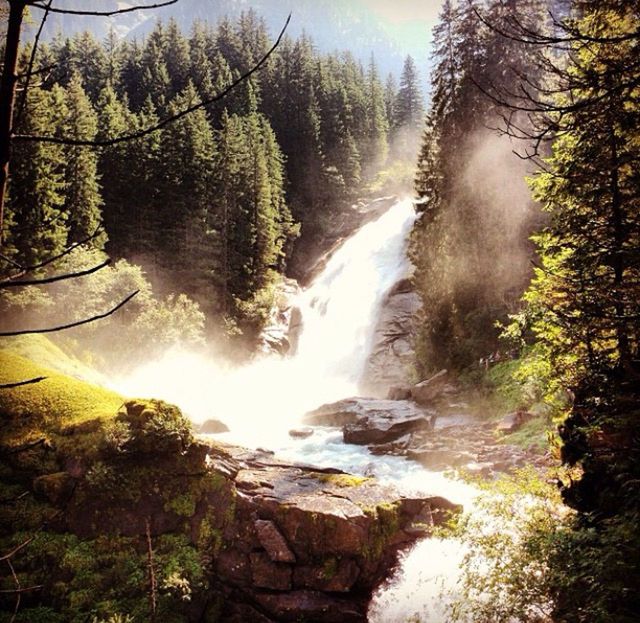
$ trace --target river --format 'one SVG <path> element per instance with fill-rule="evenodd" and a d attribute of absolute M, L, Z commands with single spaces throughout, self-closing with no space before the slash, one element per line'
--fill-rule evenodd
<path fill-rule="evenodd" d="M 407 238 L 416 217 L 410 198 L 399 201 L 377 219 L 363 226 L 336 251 L 322 272 L 296 302 L 302 313 L 303 327 L 296 355 L 290 358 L 264 357 L 242 368 L 231 370 L 203 356 L 175 350 L 160 359 L 138 369 L 118 383 L 118 389 L 125 394 L 154 396 L 176 403 L 197 423 L 213 417 L 224 421 L 231 430 L 220 439 L 245 446 L 272 449 L 278 457 L 329 467 L 336 467 L 355 474 L 374 475 L 381 481 L 394 483 L 401 492 L 409 494 L 438 494 L 469 508 L 476 494 L 472 487 L 400 457 L 371 455 L 367 447 L 343 444 L 341 431 L 320 428 L 307 440 L 294 440 L 287 432 L 299 423 L 303 414 L 323 404 L 359 394 L 358 387 L 370 350 L 374 327 L 384 296 L 394 284 L 408 273 Z M 447 594 L 454 592 L 463 550 L 457 541 L 432 538 L 421 541 L 403 556 L 398 571 L 375 595 L 369 609 L 369 620 L 374 623 L 398 623 L 410 620 L 434 623 L 446 623 Z"/>

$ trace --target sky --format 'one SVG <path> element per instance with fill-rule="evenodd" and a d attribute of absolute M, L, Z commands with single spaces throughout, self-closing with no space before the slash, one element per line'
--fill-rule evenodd
<path fill-rule="evenodd" d="M 373 11 L 380 17 L 392 23 L 399 24 L 413 21 L 424 22 L 432 26 L 437 19 L 441 4 L 441 0 L 362 0 L 362 3 Z"/>

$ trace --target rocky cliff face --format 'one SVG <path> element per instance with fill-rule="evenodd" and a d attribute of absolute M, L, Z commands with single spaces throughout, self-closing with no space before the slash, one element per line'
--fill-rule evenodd
<path fill-rule="evenodd" d="M 384 299 L 374 331 L 371 350 L 361 384 L 364 395 L 382 398 L 386 397 L 390 388 L 394 386 L 404 386 L 412 383 L 415 369 L 415 342 L 417 331 L 418 313 L 422 307 L 419 295 L 414 291 L 409 277 L 397 282 Z"/>
<path fill-rule="evenodd" d="M 407 498 L 369 478 L 354 477 L 342 472 L 284 463 L 265 453 L 196 440 L 178 409 L 158 401 L 128 401 L 113 418 L 95 418 L 71 425 L 57 425 L 38 442 L 19 442 L 5 436 L 0 451 L 2 494 L 10 510 L 1 516 L 2 552 L 27 541 L 13 561 L 24 585 L 37 585 L 41 588 L 23 596 L 21 611 L 28 621 L 105 620 L 114 613 L 148 619 L 153 602 L 157 621 L 277 622 L 282 621 L 366 621 L 366 607 L 374 588 L 390 573 L 399 550 L 425 534 L 456 507 L 440 497 Z M 10 586 L 9 572 L 0 581 Z"/>

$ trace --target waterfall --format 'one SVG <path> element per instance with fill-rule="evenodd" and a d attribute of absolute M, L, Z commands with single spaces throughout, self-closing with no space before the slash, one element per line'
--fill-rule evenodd
<path fill-rule="evenodd" d="M 296 355 L 290 358 L 274 356 L 259 359 L 244 367 L 230 370 L 205 357 L 174 350 L 159 359 L 139 368 L 116 384 L 116 389 L 127 395 L 152 396 L 176 403 L 197 423 L 213 417 L 224 421 L 230 428 L 229 440 L 243 445 L 269 447 L 279 446 L 303 414 L 321 404 L 357 394 L 359 380 L 364 370 L 377 313 L 385 293 L 408 269 L 406 254 L 407 237 L 416 216 L 409 198 L 399 201 L 377 219 L 363 226 L 337 250 L 313 284 L 294 303 L 302 311 L 303 327 Z"/>
<path fill-rule="evenodd" d="M 117 383 L 116 388 L 124 394 L 162 398 L 179 405 L 196 423 L 214 417 L 225 422 L 231 430 L 219 438 L 242 445 L 272 449 L 278 457 L 328 467 L 336 467 L 355 474 L 375 475 L 380 481 L 392 483 L 405 494 L 438 494 L 468 506 L 476 494 L 474 489 L 398 456 L 372 456 L 367 447 L 343 444 L 340 430 L 319 428 L 308 440 L 292 439 L 288 434 L 304 413 L 322 404 L 355 395 L 370 351 L 376 318 L 386 292 L 410 269 L 406 258 L 407 238 L 416 217 L 411 199 L 402 199 L 374 221 L 363 226 L 337 250 L 313 284 L 294 302 L 302 311 L 303 327 L 296 355 L 289 358 L 274 356 L 259 359 L 244 367 L 230 370 L 205 357 L 175 350 L 139 369 Z M 412 620 L 446 623 L 446 614 L 438 598 L 442 586 L 454 584 L 462 554 L 460 546 L 455 541 L 428 539 L 421 542 L 404 557 L 399 574 L 375 596 L 370 609 L 370 622 L 389 623 Z"/>

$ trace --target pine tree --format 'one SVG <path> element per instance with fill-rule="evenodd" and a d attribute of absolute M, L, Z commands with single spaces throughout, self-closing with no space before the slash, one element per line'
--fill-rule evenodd
<path fill-rule="evenodd" d="M 387 123 L 389 128 L 395 128 L 397 124 L 396 112 L 397 90 L 396 82 L 393 74 L 389 73 L 386 80 L 384 90 L 384 100 Z"/>
<path fill-rule="evenodd" d="M 16 145 L 12 162 L 12 172 L 8 210 L 8 221 L 13 224 L 9 234 L 9 244 L 15 251 L 16 261 L 27 266 L 35 264 L 61 252 L 65 247 L 67 239 L 67 229 L 64 209 L 64 153 L 59 145 L 36 142 L 24 142 Z M 29 90 L 27 107 L 19 129 L 23 133 L 45 134 L 60 124 L 67 114 L 63 88 L 57 86 L 50 92 L 35 87 Z"/>
<path fill-rule="evenodd" d="M 396 100 L 395 109 L 395 128 L 402 128 L 421 129 L 424 121 L 424 110 L 423 99 L 421 94 L 417 69 L 414 61 L 411 56 L 407 56 L 403 68 L 400 81 L 400 85 Z"/>
<path fill-rule="evenodd" d="M 367 95 L 365 116 L 366 122 L 365 138 L 361 149 L 362 153 L 362 163 L 373 174 L 383 165 L 386 160 L 388 152 L 388 133 L 389 129 L 383 88 L 380 82 L 374 57 L 372 53 L 366 78 Z"/>
<path fill-rule="evenodd" d="M 102 201 L 98 179 L 98 155 L 95 149 L 85 146 L 68 146 L 65 151 L 65 199 L 64 208 L 68 230 L 67 239 L 70 244 L 86 239 L 96 231 L 101 220 L 101 209 Z M 60 130 L 64 136 L 81 140 L 94 140 L 97 133 L 97 116 L 83 88 L 82 82 L 79 74 L 73 74 L 66 92 L 66 106 L 67 116 Z M 96 244 L 104 244 L 102 237 Z"/>
<path fill-rule="evenodd" d="M 189 44 L 181 32 L 175 19 L 170 19 L 164 34 L 164 65 L 166 66 L 171 86 L 170 91 L 171 98 L 184 90 L 188 82 L 191 63 Z"/>
<path fill-rule="evenodd" d="M 213 252 L 213 232 L 210 224 L 213 205 L 213 189 L 215 154 L 215 145 L 212 131 L 205 112 L 200 109 L 167 127 L 162 135 L 161 146 L 162 162 L 160 166 L 161 177 L 159 194 L 162 204 L 158 206 L 160 265 L 166 270 L 175 284 L 180 284 L 181 289 L 197 298 L 207 310 L 212 304 L 215 296 L 212 277 L 217 262 Z M 174 113 L 185 108 L 197 95 L 195 88 L 190 82 L 183 93 L 179 94 L 171 104 L 169 110 Z"/>

